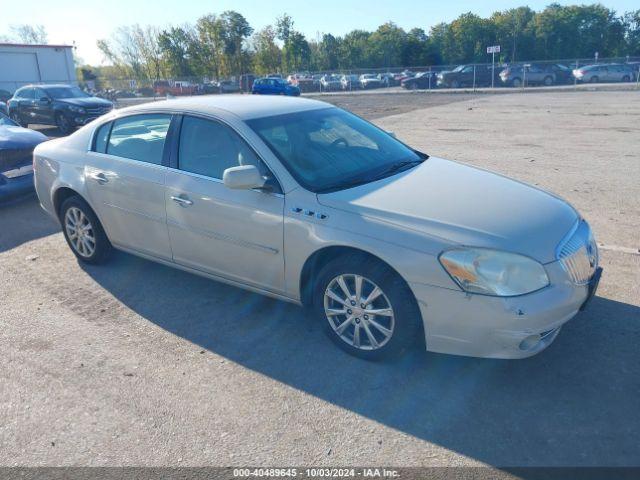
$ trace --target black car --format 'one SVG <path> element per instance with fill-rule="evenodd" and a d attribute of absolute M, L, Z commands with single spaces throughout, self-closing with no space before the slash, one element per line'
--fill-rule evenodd
<path fill-rule="evenodd" d="M 406 89 L 412 90 L 417 89 L 430 89 L 437 87 L 437 76 L 435 72 L 418 72 L 415 76 L 406 78 L 401 81 L 401 86 Z"/>
<path fill-rule="evenodd" d="M 113 109 L 113 103 L 107 100 L 91 96 L 75 86 L 65 85 L 28 85 L 16 91 L 8 103 L 8 114 L 19 125 L 26 126 L 33 124 L 56 125 L 62 134 L 69 134 L 77 127 L 84 125 Z"/>
<path fill-rule="evenodd" d="M 38 132 L 21 127 L 6 116 L 0 113 L 0 202 L 33 192 L 33 180 L 32 156 L 35 146 L 47 140 L 46 136 Z"/>
<path fill-rule="evenodd" d="M 473 87 L 483 87 L 492 86 L 492 72 L 493 70 L 494 86 L 498 86 L 501 82 L 499 74 L 502 69 L 496 66 L 492 69 L 492 65 L 461 65 L 450 71 L 443 71 L 437 75 L 438 82 L 438 86 L 448 88 Z"/>

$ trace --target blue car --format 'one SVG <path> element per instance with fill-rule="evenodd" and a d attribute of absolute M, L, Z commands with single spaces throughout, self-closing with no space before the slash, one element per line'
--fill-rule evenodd
<path fill-rule="evenodd" d="M 21 127 L 4 114 L 0 113 L 0 203 L 34 192 L 34 185 L 32 163 L 32 154 L 35 146 L 47 140 L 46 136 L 38 132 Z"/>
<path fill-rule="evenodd" d="M 261 78 L 254 81 L 252 89 L 252 94 L 280 95 L 295 96 L 300 96 L 300 90 L 298 87 L 290 85 L 280 78 L 266 77 L 268 78 Z"/>

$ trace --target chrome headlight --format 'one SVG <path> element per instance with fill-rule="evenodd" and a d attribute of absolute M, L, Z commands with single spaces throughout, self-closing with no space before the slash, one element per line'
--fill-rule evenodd
<path fill-rule="evenodd" d="M 440 263 L 456 283 L 466 292 L 496 296 L 515 296 L 533 292 L 545 287 L 550 283 L 543 265 L 527 256 L 482 248 L 455 248 L 443 252 L 439 257 Z"/>
<path fill-rule="evenodd" d="M 85 113 L 85 109 L 82 107 L 71 105 L 67 108 L 72 112 L 79 113 Z"/>

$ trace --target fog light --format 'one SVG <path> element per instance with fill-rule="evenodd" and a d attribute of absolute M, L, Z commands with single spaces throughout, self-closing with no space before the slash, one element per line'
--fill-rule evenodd
<path fill-rule="evenodd" d="M 519 348 L 524 351 L 532 350 L 536 347 L 537 347 L 541 340 L 541 336 L 538 334 L 534 334 L 536 335 L 531 335 L 527 337 L 520 343 Z"/>

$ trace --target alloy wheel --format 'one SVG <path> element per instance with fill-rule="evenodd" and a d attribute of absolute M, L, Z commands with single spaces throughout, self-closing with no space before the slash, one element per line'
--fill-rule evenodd
<path fill-rule="evenodd" d="M 327 321 L 334 332 L 342 341 L 355 348 L 362 350 L 376 350 L 386 345 L 393 336 L 395 325 L 394 311 L 390 301 L 381 288 L 368 278 L 355 274 L 341 274 L 334 278 L 328 285 L 324 294 L 324 310 Z"/>
<path fill-rule="evenodd" d="M 88 258 L 92 256 L 95 252 L 96 244 L 96 240 L 94 230 L 88 217 L 78 207 L 70 207 L 65 214 L 65 229 L 68 238 L 72 246 L 77 253 L 83 257 Z"/>

